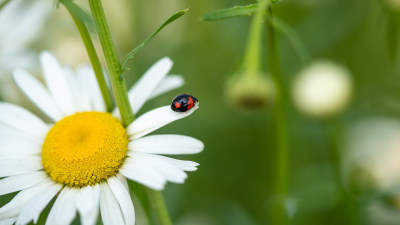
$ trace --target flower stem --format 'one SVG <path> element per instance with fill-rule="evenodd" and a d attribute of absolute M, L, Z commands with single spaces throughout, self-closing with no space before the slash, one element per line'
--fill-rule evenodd
<path fill-rule="evenodd" d="M 111 112 L 114 106 L 113 103 L 112 98 L 108 90 L 108 88 L 105 80 L 100 62 L 96 51 L 90 35 L 88 30 L 84 23 L 80 20 L 71 12 L 69 8 L 67 8 L 77 27 L 84 43 L 87 52 L 93 68 L 99 87 L 101 91 L 102 95 L 104 101 L 108 112 Z"/>
<path fill-rule="evenodd" d="M 162 196 L 161 192 L 153 190 L 148 188 L 147 191 L 149 197 L 150 195 L 150 198 L 153 208 L 155 211 L 158 218 L 162 225 L 172 225 L 167 209 Z"/>
<path fill-rule="evenodd" d="M 117 55 L 116 49 L 112 40 L 111 35 L 106 19 L 101 0 L 89 0 L 90 7 L 94 18 L 98 33 L 101 45 L 103 50 L 107 65 L 111 84 L 115 99 L 118 107 L 120 111 L 123 124 L 127 126 L 134 120 L 134 116 L 130 105 L 127 93 L 127 89 L 121 65 Z"/>
<path fill-rule="evenodd" d="M 327 133 L 329 139 L 330 147 L 330 157 L 334 179 L 336 182 L 337 188 L 339 192 L 341 197 L 346 194 L 346 191 L 343 183 L 341 177 L 341 164 L 340 143 L 340 139 L 337 134 L 341 134 L 340 131 L 340 126 L 339 128 L 340 123 L 336 120 L 333 121 L 327 121 L 326 127 Z"/>
<path fill-rule="evenodd" d="M 325 127 L 327 135 L 329 140 L 330 146 L 330 157 L 332 169 L 333 176 L 336 186 L 338 192 L 337 207 L 340 208 L 341 215 L 337 215 L 337 217 L 342 216 L 344 220 L 348 221 L 350 225 L 351 224 L 360 224 L 359 217 L 359 210 L 357 200 L 346 189 L 344 184 L 342 180 L 341 169 L 341 158 L 342 160 L 341 151 L 341 147 L 343 143 L 342 137 L 343 131 L 343 127 L 342 122 L 340 118 L 336 118 L 331 120 L 325 121 Z"/>
<path fill-rule="evenodd" d="M 260 67 L 261 49 L 262 25 L 264 20 L 266 9 L 269 4 L 269 0 L 264 0 L 259 3 L 251 24 L 249 37 L 248 39 L 246 51 L 244 59 L 243 69 L 248 73 L 245 74 L 252 74 L 254 75 L 259 74 Z"/>
<path fill-rule="evenodd" d="M 268 8 L 267 33 L 268 49 L 268 66 L 269 72 L 274 78 L 276 89 L 276 100 L 273 113 L 277 138 L 277 146 L 275 154 L 276 159 L 275 169 L 276 173 L 274 179 L 273 196 L 280 201 L 273 205 L 271 216 L 271 224 L 278 225 L 288 224 L 288 218 L 285 207 L 285 204 L 288 186 L 288 179 L 289 151 L 287 127 L 287 122 L 286 97 L 283 88 L 284 81 L 280 69 L 280 65 L 277 38 L 275 28 L 271 22 L 273 19 L 273 14 L 272 7 L 271 4 Z"/>
<path fill-rule="evenodd" d="M 89 4 L 96 24 L 100 41 L 106 60 L 113 92 L 119 109 L 120 111 L 123 124 L 127 126 L 135 119 L 130 105 L 127 93 L 127 89 L 120 61 L 118 60 L 116 49 L 112 41 L 110 32 L 101 2 L 101 0 L 89 0 Z M 151 190 L 143 186 L 143 189 L 147 190 L 148 196 L 152 204 L 161 225 L 171 225 L 171 221 L 162 196 L 160 192 Z"/>

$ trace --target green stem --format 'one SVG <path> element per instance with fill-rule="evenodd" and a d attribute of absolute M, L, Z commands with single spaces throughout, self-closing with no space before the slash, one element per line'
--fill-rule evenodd
<path fill-rule="evenodd" d="M 1 3 L 0 4 L 0 10 L 8 4 L 11 0 L 5 0 Z"/>
<path fill-rule="evenodd" d="M 260 70 L 261 47 L 262 27 L 264 20 L 266 10 L 268 5 L 270 4 L 268 0 L 264 0 L 259 3 L 251 24 L 250 31 L 246 51 L 244 59 L 243 69 L 248 73 L 246 74 L 250 74 L 257 75 Z"/>
<path fill-rule="evenodd" d="M 117 56 L 116 50 L 111 38 L 110 30 L 109 29 L 101 2 L 101 0 L 89 0 L 89 4 L 95 21 L 99 36 L 100 41 L 106 60 L 113 92 L 119 109 L 121 114 L 123 125 L 128 126 L 135 119 L 129 102 L 125 80 L 120 62 Z M 156 214 L 161 225 L 170 225 L 172 224 L 162 196 L 160 192 L 151 190 L 150 188 L 143 187 L 147 192 Z"/>
<path fill-rule="evenodd" d="M 127 93 L 127 89 L 123 73 L 120 62 L 117 55 L 116 49 L 112 40 L 110 31 L 107 22 L 101 1 L 102 0 L 89 0 L 90 7 L 94 18 L 98 33 L 101 45 L 103 50 L 107 65 L 109 74 L 110 81 L 117 105 L 120 111 L 121 115 L 122 121 L 125 127 L 129 125 L 134 119 L 134 117 L 129 101 Z"/>
<path fill-rule="evenodd" d="M 341 157 L 339 144 L 339 139 L 338 135 L 340 131 L 339 130 L 338 124 L 339 124 L 336 120 L 334 121 L 328 121 L 326 125 L 327 127 L 327 134 L 329 139 L 330 147 L 330 157 L 334 179 L 336 181 L 337 187 L 340 193 L 340 197 L 342 197 L 347 194 L 343 183 L 341 177 Z"/>
<path fill-rule="evenodd" d="M 286 36 L 289 41 L 292 45 L 294 49 L 298 54 L 300 58 L 303 62 L 305 64 L 309 64 L 310 62 L 310 55 L 305 45 L 298 34 L 295 29 L 294 29 L 288 24 L 282 20 L 278 18 L 274 17 L 270 22 L 274 25 L 276 29 Z"/>
<path fill-rule="evenodd" d="M 157 216 L 162 225 L 172 225 L 167 209 L 162 196 L 161 192 L 150 189 L 147 189 L 148 196 L 149 196 L 154 210 L 155 210 Z"/>
<path fill-rule="evenodd" d="M 327 120 L 325 124 L 329 141 L 330 147 L 330 157 L 333 175 L 337 187 L 338 193 L 337 206 L 340 210 L 341 214 L 336 216 L 343 221 L 347 221 L 351 224 L 360 224 L 358 213 L 360 209 L 356 200 L 346 189 L 344 184 L 342 180 L 341 171 L 341 158 L 342 158 L 340 150 L 341 149 L 342 141 L 340 137 L 343 132 L 342 128 L 343 126 L 340 118 L 336 118 L 328 121 Z"/>
<path fill-rule="evenodd" d="M 90 35 L 88 30 L 84 23 L 80 20 L 71 12 L 69 8 L 67 8 L 77 27 L 84 43 L 87 52 L 97 80 L 104 101 L 108 112 L 111 112 L 114 106 L 113 103 L 112 98 L 108 90 L 108 88 L 105 80 L 100 62 L 96 51 Z"/>
<path fill-rule="evenodd" d="M 272 6 L 268 6 L 267 32 L 268 50 L 268 66 L 269 72 L 274 78 L 276 90 L 276 97 L 273 116 L 274 115 L 275 126 L 277 138 L 277 145 L 275 158 L 276 162 L 275 167 L 276 174 L 274 180 L 273 195 L 281 200 L 273 206 L 272 215 L 271 213 L 272 224 L 277 225 L 288 224 L 288 218 L 285 207 L 286 196 L 288 189 L 288 176 L 289 154 L 287 122 L 286 97 L 283 88 L 284 83 L 282 73 L 281 75 L 277 38 L 275 28 L 271 22 L 273 19 L 273 15 Z"/>

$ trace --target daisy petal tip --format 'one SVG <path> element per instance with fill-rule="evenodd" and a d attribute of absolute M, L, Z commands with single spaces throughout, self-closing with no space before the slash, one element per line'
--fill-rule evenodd
<path fill-rule="evenodd" d="M 18 80 L 27 75 L 27 72 L 25 70 L 21 69 L 16 69 L 12 71 L 12 76 L 14 80 Z"/>
<path fill-rule="evenodd" d="M 184 170 L 192 172 L 194 171 L 197 171 L 199 166 L 200 166 L 200 164 L 195 162 L 193 162 L 193 164 L 189 167 Z"/>
<path fill-rule="evenodd" d="M 165 64 L 167 66 L 171 66 L 173 65 L 173 61 L 167 56 L 166 56 L 162 58 L 157 62 L 160 63 Z"/>
<path fill-rule="evenodd" d="M 173 81 L 175 82 L 178 87 L 179 85 L 179 87 L 184 85 L 185 83 L 184 77 L 182 75 L 176 74 L 169 74 L 166 78 L 171 80 L 175 80 Z"/>
<path fill-rule="evenodd" d="M 44 51 L 40 54 L 40 58 L 41 62 L 44 62 L 50 60 L 55 60 L 54 56 L 48 51 Z"/>
<path fill-rule="evenodd" d="M 173 181 L 173 183 L 179 184 L 183 184 L 184 183 L 186 179 L 182 179 L 182 180 Z"/>
<path fill-rule="evenodd" d="M 175 183 L 182 184 L 185 182 L 188 177 L 189 176 L 185 173 L 183 174 L 185 174 L 181 179 L 174 181 Z"/>
<path fill-rule="evenodd" d="M 198 168 L 197 167 L 194 167 L 190 168 L 186 168 L 185 171 L 192 172 L 194 172 L 198 170 Z"/>
<path fill-rule="evenodd" d="M 174 121 L 178 120 L 190 115 L 194 112 L 195 108 L 193 108 L 185 112 L 176 112 L 171 109 L 170 105 L 160 107 L 146 113 L 139 117 L 133 122 L 128 126 L 127 131 L 128 135 L 130 135 L 131 140 L 139 138 Z"/>
<path fill-rule="evenodd" d="M 163 183 L 155 184 L 150 184 L 146 183 L 146 184 L 141 182 L 135 181 L 147 187 L 156 191 L 160 191 L 164 190 L 165 187 L 167 183 L 166 179 Z"/>
<path fill-rule="evenodd" d="M 156 186 L 150 188 L 153 188 L 155 190 L 160 191 L 164 190 L 166 185 L 167 185 L 168 181 L 166 180 L 163 181 L 163 182 Z"/>
<path fill-rule="evenodd" d="M 156 191 L 160 191 L 164 190 L 166 184 L 161 185 L 163 186 L 159 185 L 161 186 L 154 186 L 148 187 Z"/>
<path fill-rule="evenodd" d="M 195 139 L 196 141 L 196 145 L 197 151 L 193 154 L 196 154 L 202 152 L 204 150 L 205 146 L 203 142 L 197 139 Z"/>

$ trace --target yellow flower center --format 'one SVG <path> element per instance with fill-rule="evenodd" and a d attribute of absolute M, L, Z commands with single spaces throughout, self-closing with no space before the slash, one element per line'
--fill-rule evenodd
<path fill-rule="evenodd" d="M 128 137 L 124 128 L 119 120 L 113 117 L 110 113 L 96 112 L 82 112 L 66 117 L 58 122 L 51 128 L 46 137 L 42 147 L 42 161 L 44 168 L 54 181 L 71 186 L 81 187 L 98 183 L 117 173 L 126 155 L 128 141 Z"/>

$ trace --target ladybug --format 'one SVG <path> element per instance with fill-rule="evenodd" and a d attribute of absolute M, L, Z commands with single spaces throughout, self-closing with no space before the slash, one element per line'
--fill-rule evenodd
<path fill-rule="evenodd" d="M 198 99 L 191 95 L 187 93 L 176 96 L 174 99 L 173 98 L 171 105 L 171 109 L 176 112 L 185 112 L 193 108 L 193 107 L 198 105 Z"/>

